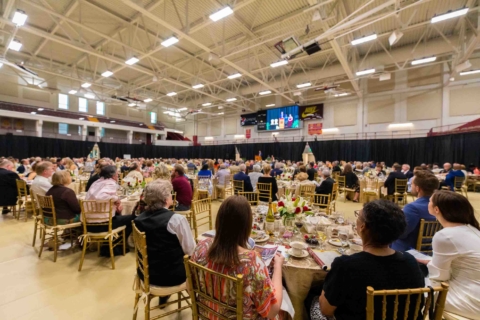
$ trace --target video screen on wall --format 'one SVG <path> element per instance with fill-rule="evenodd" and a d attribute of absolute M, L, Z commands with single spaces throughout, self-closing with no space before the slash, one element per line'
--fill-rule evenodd
<path fill-rule="evenodd" d="M 294 106 L 290 106 L 279 108 L 266 110 L 266 115 L 265 128 L 261 128 L 259 122 L 258 130 L 265 130 L 269 131 L 273 130 L 277 130 L 300 129 L 299 106 L 295 105 Z"/>

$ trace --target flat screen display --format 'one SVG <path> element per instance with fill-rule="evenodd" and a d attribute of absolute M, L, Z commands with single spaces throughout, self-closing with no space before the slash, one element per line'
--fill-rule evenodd
<path fill-rule="evenodd" d="M 250 114 L 245 114 L 241 115 L 241 121 L 240 119 L 241 126 L 246 126 L 257 125 L 257 113 L 252 113 Z"/>
<path fill-rule="evenodd" d="M 267 118 L 265 124 L 265 130 L 270 131 L 274 130 L 276 131 L 281 130 L 298 129 L 300 128 L 299 109 L 297 105 L 267 110 Z M 262 130 L 259 126 L 257 130 Z"/>

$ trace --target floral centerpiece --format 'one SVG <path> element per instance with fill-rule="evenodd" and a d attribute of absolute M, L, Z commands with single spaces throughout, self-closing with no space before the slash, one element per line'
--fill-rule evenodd
<path fill-rule="evenodd" d="M 280 179 L 283 180 L 284 180 L 288 181 L 293 180 L 293 174 L 290 172 L 284 172 L 280 175 Z"/>
<path fill-rule="evenodd" d="M 281 198 L 277 205 L 278 211 L 284 223 L 287 218 L 299 218 L 304 216 L 302 215 L 313 215 L 313 213 L 308 205 L 306 200 L 302 197 L 292 197 L 287 190 L 286 196 Z"/>

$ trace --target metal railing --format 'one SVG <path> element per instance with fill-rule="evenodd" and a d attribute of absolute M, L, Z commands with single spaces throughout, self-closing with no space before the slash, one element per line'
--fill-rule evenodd
<path fill-rule="evenodd" d="M 474 132 L 479 132 L 480 130 L 480 119 L 476 120 L 471 122 L 466 122 L 448 125 L 433 127 L 428 134 L 430 136 L 461 133 Z M 471 125 L 463 127 L 461 127 L 467 124 L 471 124 Z"/>

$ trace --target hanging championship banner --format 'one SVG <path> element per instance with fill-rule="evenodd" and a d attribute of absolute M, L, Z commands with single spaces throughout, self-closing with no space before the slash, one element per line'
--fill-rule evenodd
<path fill-rule="evenodd" d="M 318 104 L 305 106 L 301 106 L 299 110 L 300 118 L 302 120 L 306 120 L 323 119 L 323 111 L 324 107 L 322 103 Z"/>
<path fill-rule="evenodd" d="M 322 133 L 323 123 L 309 123 L 308 126 L 308 134 L 311 135 L 321 135 Z"/>
<path fill-rule="evenodd" d="M 246 138 L 249 139 L 251 138 L 251 129 L 246 129 L 245 134 Z"/>
<path fill-rule="evenodd" d="M 1 128 L 4 129 L 11 129 L 12 125 L 11 120 L 10 118 L 1 118 Z"/>
<path fill-rule="evenodd" d="M 21 119 L 15 119 L 14 122 L 14 129 L 17 130 L 24 130 L 24 121 Z"/>

